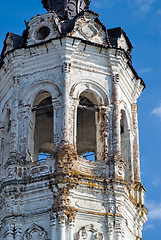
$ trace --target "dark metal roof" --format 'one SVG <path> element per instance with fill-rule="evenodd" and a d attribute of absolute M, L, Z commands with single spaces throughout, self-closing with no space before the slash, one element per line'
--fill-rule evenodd
<path fill-rule="evenodd" d="M 6 37 L 4 41 L 4 46 L 1 53 L 1 57 L 0 60 L 3 59 L 4 55 L 8 45 L 7 46 L 7 42 L 6 44 L 8 38 L 10 38 L 12 41 L 12 48 L 14 49 L 21 48 L 23 46 L 24 42 L 24 38 L 22 36 L 9 32 L 6 34 Z"/>
<path fill-rule="evenodd" d="M 132 52 L 130 51 L 134 48 L 133 47 L 129 39 L 124 31 L 121 27 L 117 27 L 117 28 L 108 29 L 107 32 L 108 32 L 108 36 L 112 46 L 118 47 L 117 41 L 119 37 L 120 39 L 121 35 L 122 34 L 123 34 L 125 38 L 130 52 Z"/>

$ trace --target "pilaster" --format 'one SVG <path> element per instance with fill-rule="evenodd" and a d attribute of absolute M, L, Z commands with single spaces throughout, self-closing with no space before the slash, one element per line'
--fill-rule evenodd
<path fill-rule="evenodd" d="M 17 75 L 13 77 L 13 96 L 12 103 L 11 120 L 11 145 L 10 158 L 13 159 L 13 158 L 15 159 L 17 158 L 18 144 L 19 120 L 19 115 L 18 117 L 19 111 L 18 103 L 19 101 L 19 87 L 20 75 Z"/>
<path fill-rule="evenodd" d="M 69 136 L 70 136 L 71 121 L 69 111 L 70 113 L 70 108 L 69 97 L 70 93 L 69 84 L 70 79 L 71 63 L 68 61 L 64 61 L 62 64 L 62 90 L 63 88 L 62 95 L 62 100 L 63 98 L 62 106 L 64 109 L 64 114 L 63 119 L 64 117 L 63 128 L 63 142 L 67 143 L 71 143 L 72 145 L 72 142 Z"/>

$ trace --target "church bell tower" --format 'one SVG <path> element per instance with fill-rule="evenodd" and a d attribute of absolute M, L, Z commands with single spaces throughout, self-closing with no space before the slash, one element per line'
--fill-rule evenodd
<path fill-rule="evenodd" d="M 41 0 L 47 13 L 35 16 L 28 22 L 22 36 L 11 33 L 7 33 L 1 56 L 0 67 L 0 240 L 119 240 L 141 240 L 143 224 L 147 221 L 147 210 L 144 204 L 144 198 L 145 190 L 141 183 L 140 172 L 138 125 L 137 115 L 138 111 L 137 100 L 146 85 L 138 75 L 132 65 L 131 52 L 133 47 L 128 37 L 121 27 L 108 30 L 99 19 L 99 15 L 89 9 L 90 0 Z"/>

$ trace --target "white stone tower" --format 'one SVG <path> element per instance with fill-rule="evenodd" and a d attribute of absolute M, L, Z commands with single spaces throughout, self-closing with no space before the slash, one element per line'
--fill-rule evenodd
<path fill-rule="evenodd" d="M 34 16 L 26 25 L 26 29 L 21 37 L 8 32 L 5 41 L 1 57 L 0 72 L 0 240 L 40 240 L 134 240 L 142 239 L 142 228 L 147 218 L 147 210 L 144 205 L 144 196 L 145 190 L 141 183 L 140 172 L 139 146 L 137 112 L 138 108 L 136 103 L 145 85 L 132 66 L 131 54 L 132 46 L 125 32 L 120 28 L 107 30 L 98 18 L 98 14 L 88 9 L 90 1 L 86 0 L 43 0 L 42 3 L 47 10 L 47 14 Z"/>

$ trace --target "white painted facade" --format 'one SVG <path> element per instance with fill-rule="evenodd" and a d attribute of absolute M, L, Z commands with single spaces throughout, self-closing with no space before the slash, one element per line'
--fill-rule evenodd
<path fill-rule="evenodd" d="M 35 240 L 39 239 L 48 240 L 134 240 L 142 239 L 142 228 L 147 219 L 147 211 L 144 205 L 144 198 L 145 190 L 141 183 L 140 176 L 140 168 L 137 115 L 137 100 L 145 86 L 131 65 L 128 40 L 122 29 L 115 46 L 108 36 L 103 24 L 97 21 L 98 16 L 89 10 L 76 20 L 74 29 L 63 37 L 59 30 L 58 18 L 52 12 L 34 17 L 27 25 L 27 29 L 25 43 L 14 48 L 12 33 L 7 36 L 2 56 L 0 72 L 0 199 L 0 240 Z M 94 152 L 96 161 L 91 161 L 80 155 L 88 152 Z M 48 157 L 43 162 L 39 158 L 39 153 L 47 153 Z M 78 121 L 80 130 L 80 139 L 78 135 Z M 45 35 L 41 35 L 41 29 Z M 81 109 L 79 115 L 77 110 Z M 85 119 L 85 110 L 87 114 Z M 88 119 L 88 115 L 92 117 Z"/>

